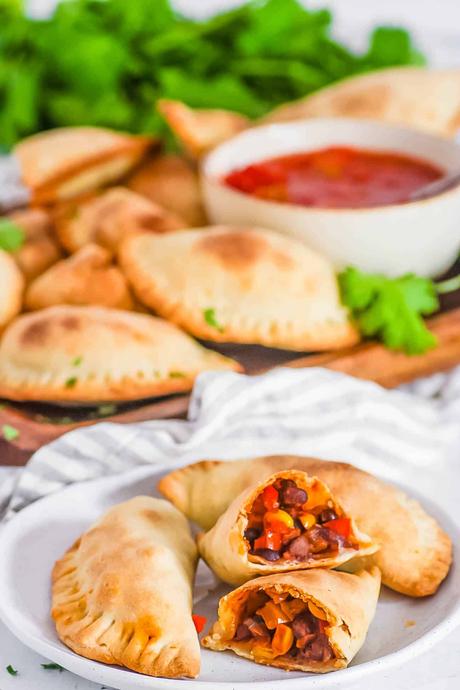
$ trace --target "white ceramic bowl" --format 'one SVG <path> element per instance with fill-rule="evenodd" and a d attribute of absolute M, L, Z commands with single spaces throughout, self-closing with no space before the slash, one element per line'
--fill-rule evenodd
<path fill-rule="evenodd" d="M 280 231 L 300 239 L 330 258 L 338 270 L 351 264 L 369 272 L 379 272 L 392 276 L 413 272 L 423 276 L 437 276 L 452 265 L 460 249 L 460 187 L 426 200 L 364 209 L 322 209 L 262 200 L 232 189 L 222 182 L 223 176 L 234 170 L 268 158 L 338 145 L 350 146 L 373 150 L 399 152 L 430 161 L 449 172 L 460 170 L 460 146 L 455 142 L 407 128 L 371 121 L 336 118 L 307 120 L 252 128 L 217 147 L 203 162 L 202 171 L 204 199 L 210 219 L 214 223 L 260 226 Z"/>

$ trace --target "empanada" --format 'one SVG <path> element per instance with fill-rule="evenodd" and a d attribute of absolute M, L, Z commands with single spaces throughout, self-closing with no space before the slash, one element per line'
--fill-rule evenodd
<path fill-rule="evenodd" d="M 60 242 L 71 254 L 91 242 L 97 243 L 115 252 L 122 239 L 128 234 L 142 231 L 165 232 L 186 226 L 185 222 L 147 199 L 123 187 L 114 187 L 100 194 L 68 202 L 60 206 L 55 213 L 56 232 Z"/>
<path fill-rule="evenodd" d="M 202 200 L 199 178 L 196 170 L 183 156 L 172 154 L 161 154 L 153 158 L 149 158 L 136 169 L 127 181 L 127 186 L 133 191 L 141 195 L 183 219 L 187 227 L 202 226 L 206 224 L 206 216 Z"/>
<path fill-rule="evenodd" d="M 139 161 L 154 142 L 150 137 L 132 135 L 94 127 L 64 127 L 38 133 L 23 140 L 13 148 L 13 153 L 19 162 L 23 182 L 30 189 L 33 204 L 45 204 L 75 197 L 118 180 L 130 170 Z"/>
<path fill-rule="evenodd" d="M 88 244 L 71 256 L 57 263 L 40 276 L 34 280 L 27 290 L 25 298 L 25 307 L 30 310 L 36 310 L 59 304 L 84 305 L 98 305 L 128 310 L 133 309 L 133 303 L 126 280 L 119 268 L 112 264 L 112 257 L 109 251 L 96 244 Z"/>
<path fill-rule="evenodd" d="M 0 330 L 21 311 L 24 286 L 24 280 L 22 274 L 11 255 L 5 251 L 0 250 Z"/>
<path fill-rule="evenodd" d="M 52 224 L 50 214 L 43 209 L 36 208 L 17 211 L 9 216 L 13 223 L 21 228 L 24 233 L 24 243 L 12 254 L 22 273 L 27 283 L 29 283 L 55 263 L 62 257 L 62 251 L 53 235 Z"/>
<path fill-rule="evenodd" d="M 239 370 L 240 366 L 232 360 L 204 348 L 171 324 L 151 316 L 101 307 L 55 306 L 19 317 L 6 329 L 0 344 L 0 396 L 11 399 L 64 402 L 92 402 L 134 400 L 189 391 L 197 374 L 207 370 Z"/>
<path fill-rule="evenodd" d="M 395 487 L 349 464 L 304 457 L 279 455 L 231 462 L 205 461 L 176 470 L 162 479 L 159 485 L 160 491 L 191 519 L 207 530 L 212 527 L 238 494 L 256 482 L 261 482 L 272 473 L 292 469 L 302 470 L 326 483 L 347 514 L 353 516 L 359 528 L 382 547 L 372 558 L 381 570 L 383 583 L 392 589 L 411 596 L 423 596 L 433 594 L 448 573 L 452 558 L 452 546 L 450 538 L 420 504 Z"/>
<path fill-rule="evenodd" d="M 209 532 L 197 536 L 200 554 L 212 570 L 223 580 L 233 585 L 239 585 L 256 576 L 310 568 L 335 568 L 353 559 L 367 556 L 376 552 L 380 546 L 359 531 L 352 517 L 343 510 L 324 482 L 301 471 L 288 470 L 274 474 L 243 491 L 230 505 Z"/>
<path fill-rule="evenodd" d="M 351 574 L 322 569 L 265 576 L 248 582 L 222 598 L 219 603 L 218 620 L 209 633 L 202 641 L 203 646 L 218 651 L 229 649 L 241 656 L 263 664 L 289 670 L 321 673 L 346 668 L 363 644 L 370 624 L 374 616 L 380 588 L 380 574 L 378 568 L 374 567 L 370 571 L 362 570 L 355 574 Z"/>
<path fill-rule="evenodd" d="M 353 344 L 358 340 L 358 334 L 340 300 L 336 277 L 329 261 L 296 240 L 269 230 L 219 227 L 174 232 L 163 235 L 143 234 L 126 238 L 121 247 L 119 256 L 122 268 L 139 299 L 159 314 L 172 321 L 197 337 L 210 341 L 255 344 L 298 351 L 333 349 Z"/>
<path fill-rule="evenodd" d="M 276 123 L 314 117 L 348 117 L 374 119 L 407 126 L 444 136 L 454 136 L 460 126 L 460 69 L 435 70 L 412 67 L 398 67 L 368 73 L 351 77 L 323 89 L 298 101 L 280 106 L 262 120 L 262 123 Z"/>
<path fill-rule="evenodd" d="M 195 158 L 199 158 L 219 144 L 249 127 L 250 122 L 248 118 L 238 113 L 221 109 L 194 109 L 179 101 L 163 99 L 157 103 L 158 109 L 165 119 L 173 132 L 188 153 Z"/>
<path fill-rule="evenodd" d="M 197 560 L 196 548 L 186 520 L 170 503 L 150 497 L 140 496 L 112 508 L 74 544 L 54 566 L 52 577 L 52 614 L 59 638 L 74 651 L 82 656 L 109 664 L 116 664 L 148 675 L 174 678 L 198 676 L 200 666 L 200 653 L 198 640 L 192 619 L 192 586 Z"/>

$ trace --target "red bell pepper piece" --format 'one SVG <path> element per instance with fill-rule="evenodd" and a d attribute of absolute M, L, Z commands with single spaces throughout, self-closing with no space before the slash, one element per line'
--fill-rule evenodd
<path fill-rule="evenodd" d="M 282 543 L 282 537 L 280 533 L 275 532 L 271 531 L 267 531 L 265 536 L 266 544 L 266 548 L 275 551 L 279 551 L 281 547 Z"/>
<path fill-rule="evenodd" d="M 254 541 L 254 547 L 253 545 L 254 550 L 264 549 L 268 548 L 267 545 L 266 536 L 262 535 Z"/>
<path fill-rule="evenodd" d="M 335 532 L 345 538 L 349 537 L 351 530 L 351 520 L 348 518 L 338 518 L 324 523 L 323 522 L 323 526 Z"/>
<path fill-rule="evenodd" d="M 207 621 L 207 618 L 203 616 L 195 614 L 193 614 L 192 617 L 196 630 L 198 634 L 201 633 L 205 626 Z"/>
<path fill-rule="evenodd" d="M 278 491 L 273 487 L 275 486 L 270 485 L 264 489 L 263 494 L 262 494 L 264 506 L 267 511 L 271 511 L 276 510 L 279 506 L 279 496 Z"/>

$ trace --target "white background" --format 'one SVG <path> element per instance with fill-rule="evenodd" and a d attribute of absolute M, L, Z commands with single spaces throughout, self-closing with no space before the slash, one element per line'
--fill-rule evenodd
<path fill-rule="evenodd" d="M 310 0 L 307 5 L 320 7 L 326 5 L 334 9 L 336 18 L 336 35 L 358 48 L 362 47 L 369 28 L 380 22 L 406 24 L 413 29 L 421 48 L 429 54 L 432 63 L 441 66 L 460 65 L 460 0 L 323 0 Z M 351 690 L 416 690 L 458 690 L 460 686 L 460 663 L 458 633 L 433 650 L 431 654 L 390 673 L 384 673 L 360 683 L 347 686 Z M 0 690 L 98 690 L 100 686 L 85 681 L 67 672 L 45 671 L 39 665 L 45 661 L 24 647 L 0 625 Z M 180 10 L 196 16 L 204 16 L 211 10 L 242 4 L 236 0 L 176 0 L 175 5 Z M 54 4 L 53 0 L 29 0 L 30 12 L 36 15 L 45 15 Z M 10 677 L 4 669 L 9 664 L 19 670 L 19 676 Z M 0 482 L 8 471 L 0 468 Z M 334 680 L 331 674 L 330 690 L 334 690 Z"/>

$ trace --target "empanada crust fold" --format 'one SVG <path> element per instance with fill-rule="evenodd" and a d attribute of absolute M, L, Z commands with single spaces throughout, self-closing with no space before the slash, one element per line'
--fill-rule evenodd
<path fill-rule="evenodd" d="M 447 137 L 455 135 L 460 124 L 460 72 L 459 68 L 449 69 L 426 69 L 414 67 L 398 67 L 378 70 L 365 74 L 350 77 L 297 101 L 285 104 L 277 108 L 262 119 L 262 124 L 285 122 L 308 118 L 323 117 L 342 117 L 363 118 L 407 126 Z M 429 100 L 423 96 L 427 93 L 431 94 Z"/>
<path fill-rule="evenodd" d="M 287 470 L 273 474 L 242 492 L 219 518 L 210 531 L 198 535 L 198 547 L 201 556 L 212 570 L 224 581 L 233 585 L 239 585 L 256 576 L 310 568 L 335 568 L 353 559 L 368 556 L 376 552 L 380 546 L 365 535 L 360 533 L 352 520 L 352 532 L 359 541 L 360 548 L 356 550 L 342 549 L 334 556 L 330 554 L 313 561 L 290 561 L 281 559 L 274 562 L 254 562 L 249 556 L 248 546 L 243 534 L 248 526 L 248 515 L 257 496 L 263 492 L 264 488 L 272 484 L 278 479 L 293 480 L 299 488 L 305 489 L 307 495 L 311 495 L 311 490 L 329 495 L 328 489 L 323 483 L 301 471 Z M 329 500 L 335 507 L 337 514 L 342 514 L 341 508 L 332 495 Z"/>
<path fill-rule="evenodd" d="M 236 629 L 240 611 L 249 593 L 260 590 L 281 593 L 286 592 L 307 602 L 311 602 L 322 609 L 325 613 L 330 626 L 329 640 L 337 658 L 325 663 L 306 660 L 302 663 L 287 656 L 276 657 L 271 661 L 258 662 L 288 670 L 322 673 L 345 668 L 363 645 L 370 624 L 374 616 L 380 588 L 380 574 L 377 567 L 372 567 L 369 571 L 363 570 L 353 574 L 321 569 L 264 576 L 247 582 L 221 599 L 218 612 L 218 620 L 213 626 L 209 633 L 202 641 L 203 646 L 218 651 L 230 649 L 241 656 L 254 660 L 251 651 L 245 645 L 232 640 Z"/>
<path fill-rule="evenodd" d="M 198 676 L 200 666 L 200 653 L 198 640 L 192 618 L 192 586 L 197 559 L 196 548 L 185 519 L 170 503 L 149 497 L 140 496 L 112 508 L 72 546 L 54 566 L 52 577 L 52 614 L 59 638 L 76 653 L 88 658 L 110 664 L 117 664 L 144 674 L 174 678 Z"/>
<path fill-rule="evenodd" d="M 23 182 L 32 191 L 32 204 L 46 204 L 74 197 L 118 180 L 130 170 L 155 143 L 151 137 L 132 135 L 95 127 L 64 127 L 39 133 L 23 140 L 12 151 L 19 161 Z"/>
<path fill-rule="evenodd" d="M 231 462 L 205 461 L 174 471 L 159 482 L 160 491 L 191 519 L 207 531 L 212 527 L 238 494 L 247 487 L 275 472 L 290 469 L 302 470 L 324 481 L 349 516 L 353 516 L 359 528 L 382 547 L 372 558 L 381 571 L 383 584 L 399 592 L 416 598 L 433 594 L 447 575 L 452 561 L 452 541 L 433 517 L 428 514 L 418 502 L 410 498 L 401 490 L 349 464 L 296 456 L 280 455 Z"/>
<path fill-rule="evenodd" d="M 0 303 L 0 330 L 21 311 L 24 287 L 24 279 L 22 274 L 11 255 L 7 251 L 0 250 L 0 276 L 1 280 Z"/>
<path fill-rule="evenodd" d="M 240 366 L 232 360 L 203 347 L 174 326 L 160 319 L 147 315 L 93 306 L 80 307 L 63 305 L 51 307 L 18 317 L 6 330 L 0 344 L 0 396 L 11 399 L 64 402 L 93 402 L 135 400 L 190 391 L 197 374 L 208 370 L 240 370 Z"/>
<path fill-rule="evenodd" d="M 173 232 L 158 236 L 144 234 L 126 238 L 120 248 L 119 259 L 123 270 L 139 299 L 156 312 L 197 337 L 209 341 L 259 345 L 296 351 L 336 349 L 357 343 L 358 335 L 340 301 L 336 277 L 332 266 L 327 260 L 296 240 L 269 230 L 216 226 L 214 227 Z"/>

